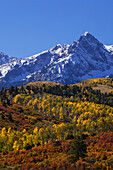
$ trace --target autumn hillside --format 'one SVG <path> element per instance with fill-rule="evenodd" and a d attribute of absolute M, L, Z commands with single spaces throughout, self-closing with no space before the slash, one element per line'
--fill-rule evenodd
<path fill-rule="evenodd" d="M 90 86 L 95 90 L 100 90 L 102 94 L 103 93 L 106 93 L 113 92 L 113 78 L 99 78 L 95 79 L 90 79 L 82 81 L 79 83 L 78 82 L 79 87 L 80 85 L 83 86 Z"/>
<path fill-rule="evenodd" d="M 104 79 L 92 79 L 83 81 L 78 84 L 69 85 L 49 82 L 40 82 L 30 83 L 26 86 L 16 87 L 11 86 L 10 90 L 2 88 L 0 92 L 0 168 L 7 168 L 30 169 L 34 168 L 43 169 L 52 168 L 61 169 L 65 166 L 65 169 L 78 169 L 82 168 L 93 169 L 112 169 L 113 159 L 112 157 L 113 153 L 113 113 L 113 94 L 112 90 L 113 86 L 113 79 L 108 78 Z M 103 85 L 105 89 L 109 88 L 109 90 L 103 92 L 102 89 Z M 77 148 L 83 148 L 78 150 Z"/>

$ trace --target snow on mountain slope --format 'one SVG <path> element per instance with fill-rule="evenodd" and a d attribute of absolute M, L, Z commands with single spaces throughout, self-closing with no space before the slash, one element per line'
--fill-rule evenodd
<path fill-rule="evenodd" d="M 88 78 L 104 77 L 112 75 L 113 67 L 113 46 L 108 46 L 104 45 L 101 43 L 93 36 L 90 33 L 86 32 L 81 36 L 77 42 L 74 42 L 70 45 L 64 45 L 58 44 L 54 47 L 48 50 L 30 57 L 23 59 L 17 59 L 10 61 L 12 62 L 3 63 L 0 67 L 0 87 L 5 86 L 3 87 L 8 87 L 12 85 L 24 85 L 30 82 L 39 81 L 51 81 L 69 84 L 72 84 Z"/>
<path fill-rule="evenodd" d="M 8 63 L 14 61 L 16 61 L 16 58 L 8 56 L 8 55 L 2 52 L 0 52 L 0 65 Z"/>
<path fill-rule="evenodd" d="M 104 45 L 107 50 L 113 55 L 113 45 L 108 46 Z"/>

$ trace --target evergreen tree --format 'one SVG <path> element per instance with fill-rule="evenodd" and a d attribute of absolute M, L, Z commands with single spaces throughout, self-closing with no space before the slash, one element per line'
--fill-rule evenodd
<path fill-rule="evenodd" d="M 8 116 L 9 121 L 13 122 L 12 116 L 10 112 Z"/>
<path fill-rule="evenodd" d="M 7 99 L 7 105 L 10 105 L 10 101 L 11 100 Z"/>
<path fill-rule="evenodd" d="M 72 144 L 70 144 L 70 149 L 67 154 L 70 155 L 69 160 L 70 161 L 74 163 L 75 162 L 80 159 L 78 158 L 81 157 L 83 158 L 86 154 L 86 152 L 87 146 L 84 141 L 80 136 L 76 136 Z"/>

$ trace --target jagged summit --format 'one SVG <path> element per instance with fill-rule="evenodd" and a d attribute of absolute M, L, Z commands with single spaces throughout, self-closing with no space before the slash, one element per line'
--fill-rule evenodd
<path fill-rule="evenodd" d="M 88 32 L 85 32 L 75 43 L 75 41 L 70 45 L 66 44 L 64 45 L 58 44 L 54 47 L 43 52 L 24 59 L 18 59 L 5 55 L 2 53 L 0 53 L 0 88 L 3 87 L 9 87 L 12 85 L 24 85 L 30 83 L 28 82 L 41 81 L 50 81 L 69 84 L 73 84 L 85 79 L 92 78 L 111 76 L 112 76 L 113 68 L 113 46 L 108 46 L 104 45 L 98 41 L 95 37 Z"/>
<path fill-rule="evenodd" d="M 80 36 L 90 37 L 94 37 L 95 38 L 91 33 L 87 32 L 86 32 L 82 35 Z"/>
<path fill-rule="evenodd" d="M 0 58 L 8 56 L 9 58 L 11 57 L 6 54 L 2 52 L 0 52 Z"/>
<path fill-rule="evenodd" d="M 88 32 L 86 32 L 85 31 L 84 36 L 86 36 L 90 33 Z"/>
<path fill-rule="evenodd" d="M 6 54 L 2 52 L 0 52 L 0 65 L 8 63 L 16 60 L 16 58 L 14 57 L 9 56 Z"/>
<path fill-rule="evenodd" d="M 1 52 L 0 51 L 0 55 L 7 55 L 5 53 Z"/>
<path fill-rule="evenodd" d="M 86 32 L 82 35 L 80 36 L 90 37 L 94 37 L 95 38 L 90 32 Z"/>
<path fill-rule="evenodd" d="M 86 32 L 82 35 L 81 35 L 78 41 L 78 42 L 85 41 L 85 42 L 88 41 L 91 43 L 100 43 L 93 35 L 88 32 Z"/>

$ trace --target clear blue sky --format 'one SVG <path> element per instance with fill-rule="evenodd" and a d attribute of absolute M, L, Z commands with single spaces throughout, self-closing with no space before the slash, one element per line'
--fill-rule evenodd
<path fill-rule="evenodd" d="M 4 52 L 11 56 L 16 57 L 24 58 L 43 51 L 48 49 L 54 46 L 59 43 L 62 44 L 70 44 L 78 39 L 80 35 L 87 31 L 94 35 L 99 41 L 107 45 L 113 44 L 113 0 L 0 0 L 0 52 Z"/>

